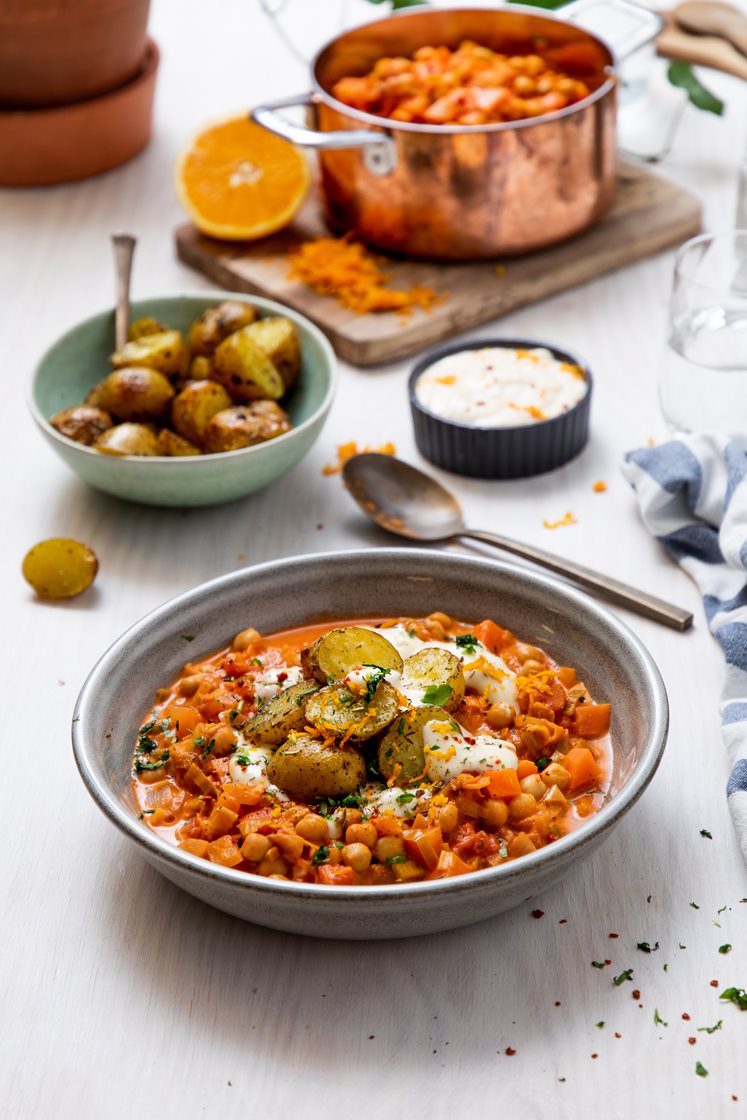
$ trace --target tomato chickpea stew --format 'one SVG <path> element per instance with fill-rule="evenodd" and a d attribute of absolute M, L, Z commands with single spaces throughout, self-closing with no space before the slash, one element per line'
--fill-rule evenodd
<path fill-rule="evenodd" d="M 573 667 L 559 665 L 538 647 L 525 643 L 490 619 L 467 625 L 437 611 L 424 618 L 369 619 L 288 630 L 262 636 L 252 627 L 237 634 L 230 647 L 188 665 L 170 687 L 161 689 L 138 734 L 131 777 L 143 821 L 184 851 L 219 865 L 267 878 L 313 884 L 356 886 L 385 885 L 448 878 L 512 861 L 546 846 L 578 826 L 601 806 L 611 771 L 610 704 L 592 701 Z"/>

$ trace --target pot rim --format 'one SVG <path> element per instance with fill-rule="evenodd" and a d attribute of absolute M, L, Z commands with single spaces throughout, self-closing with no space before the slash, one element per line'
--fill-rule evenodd
<path fill-rule="evenodd" d="M 536 117 L 478 125 L 429 125 L 398 121 L 364 112 L 337 100 L 321 84 L 317 76 L 317 67 L 322 55 L 348 33 L 385 22 L 435 14 L 491 11 L 517 13 L 554 21 L 568 26 L 573 22 L 560 18 L 555 12 L 526 5 L 501 3 L 490 9 L 474 8 L 439 8 L 429 12 L 418 7 L 417 12 L 408 7 L 392 13 L 384 18 L 371 20 L 329 40 L 315 53 L 310 64 L 314 100 L 323 101 L 342 114 L 356 121 L 373 126 L 385 132 L 401 132 L 430 135 L 471 135 L 518 130 L 544 124 L 568 117 L 589 107 L 615 90 L 618 84 L 618 62 L 616 54 L 607 42 L 578 25 L 581 30 L 610 55 L 611 63 L 604 68 L 609 77 L 586 98 L 562 109 Z"/>

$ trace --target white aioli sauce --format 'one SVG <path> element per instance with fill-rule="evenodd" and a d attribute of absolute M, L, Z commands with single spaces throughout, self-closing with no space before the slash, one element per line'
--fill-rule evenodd
<path fill-rule="evenodd" d="M 587 384 L 580 368 L 557 359 L 547 349 L 518 350 L 507 347 L 487 347 L 458 352 L 440 359 L 422 373 L 415 385 L 415 393 L 419 402 L 435 415 L 463 424 L 487 428 L 516 427 L 559 416 L 577 404 L 587 392 Z"/>
<path fill-rule="evenodd" d="M 291 666 L 285 669 L 272 669 L 266 671 L 255 678 L 254 686 L 257 699 L 263 702 L 273 698 L 285 689 L 300 682 L 303 678 L 303 673 L 300 667 Z M 277 680 L 279 676 L 283 677 L 282 681 Z"/>
<path fill-rule="evenodd" d="M 454 731 L 454 724 L 432 720 L 423 727 L 423 742 L 425 753 L 425 776 L 429 781 L 446 783 L 464 771 L 482 772 L 506 768 L 516 769 L 518 761 L 513 744 L 489 735 L 466 736 L 461 732 Z"/>

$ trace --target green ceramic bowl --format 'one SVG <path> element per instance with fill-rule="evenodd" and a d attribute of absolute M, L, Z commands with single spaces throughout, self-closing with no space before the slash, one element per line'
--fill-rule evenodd
<path fill-rule="evenodd" d="M 114 311 L 97 314 L 66 333 L 43 355 L 29 384 L 28 406 L 44 437 L 65 463 L 92 487 L 124 499 L 150 505 L 186 507 L 208 506 L 233 500 L 263 488 L 294 467 L 308 451 L 320 433 L 331 406 L 337 379 L 337 361 L 330 345 L 320 330 L 299 314 L 274 301 L 217 291 L 198 295 L 161 297 L 132 303 L 132 319 L 150 315 L 184 333 L 200 312 L 224 299 L 245 299 L 257 308 L 261 316 L 282 314 L 293 320 L 299 332 L 302 354 L 302 373 L 297 388 L 282 402 L 290 416 L 294 429 L 270 441 L 232 452 L 192 457 L 110 457 L 60 435 L 47 421 L 58 411 L 83 401 L 89 390 L 109 372 L 108 358 L 114 347 Z"/>

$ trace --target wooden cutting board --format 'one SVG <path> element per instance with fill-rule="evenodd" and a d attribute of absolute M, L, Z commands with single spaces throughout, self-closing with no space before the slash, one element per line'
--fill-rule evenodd
<path fill-rule="evenodd" d="M 306 315 L 324 330 L 339 356 L 355 365 L 368 366 L 403 358 L 470 328 L 631 263 L 695 235 L 701 228 L 701 207 L 695 196 L 638 166 L 622 162 L 615 202 L 605 216 L 589 230 L 564 244 L 523 256 L 499 261 L 457 264 L 388 259 L 386 266 L 392 287 L 405 288 L 417 284 L 429 285 L 447 298 L 426 312 L 417 309 L 406 319 L 393 313 L 359 315 L 340 306 L 334 298 L 319 295 L 300 282 L 288 280 L 287 250 L 301 240 L 327 234 L 317 201 L 312 195 L 294 223 L 281 233 L 254 245 L 220 242 L 201 235 L 190 223 L 177 228 L 175 236 L 179 259 L 213 279 L 222 288 L 273 298 Z"/>

